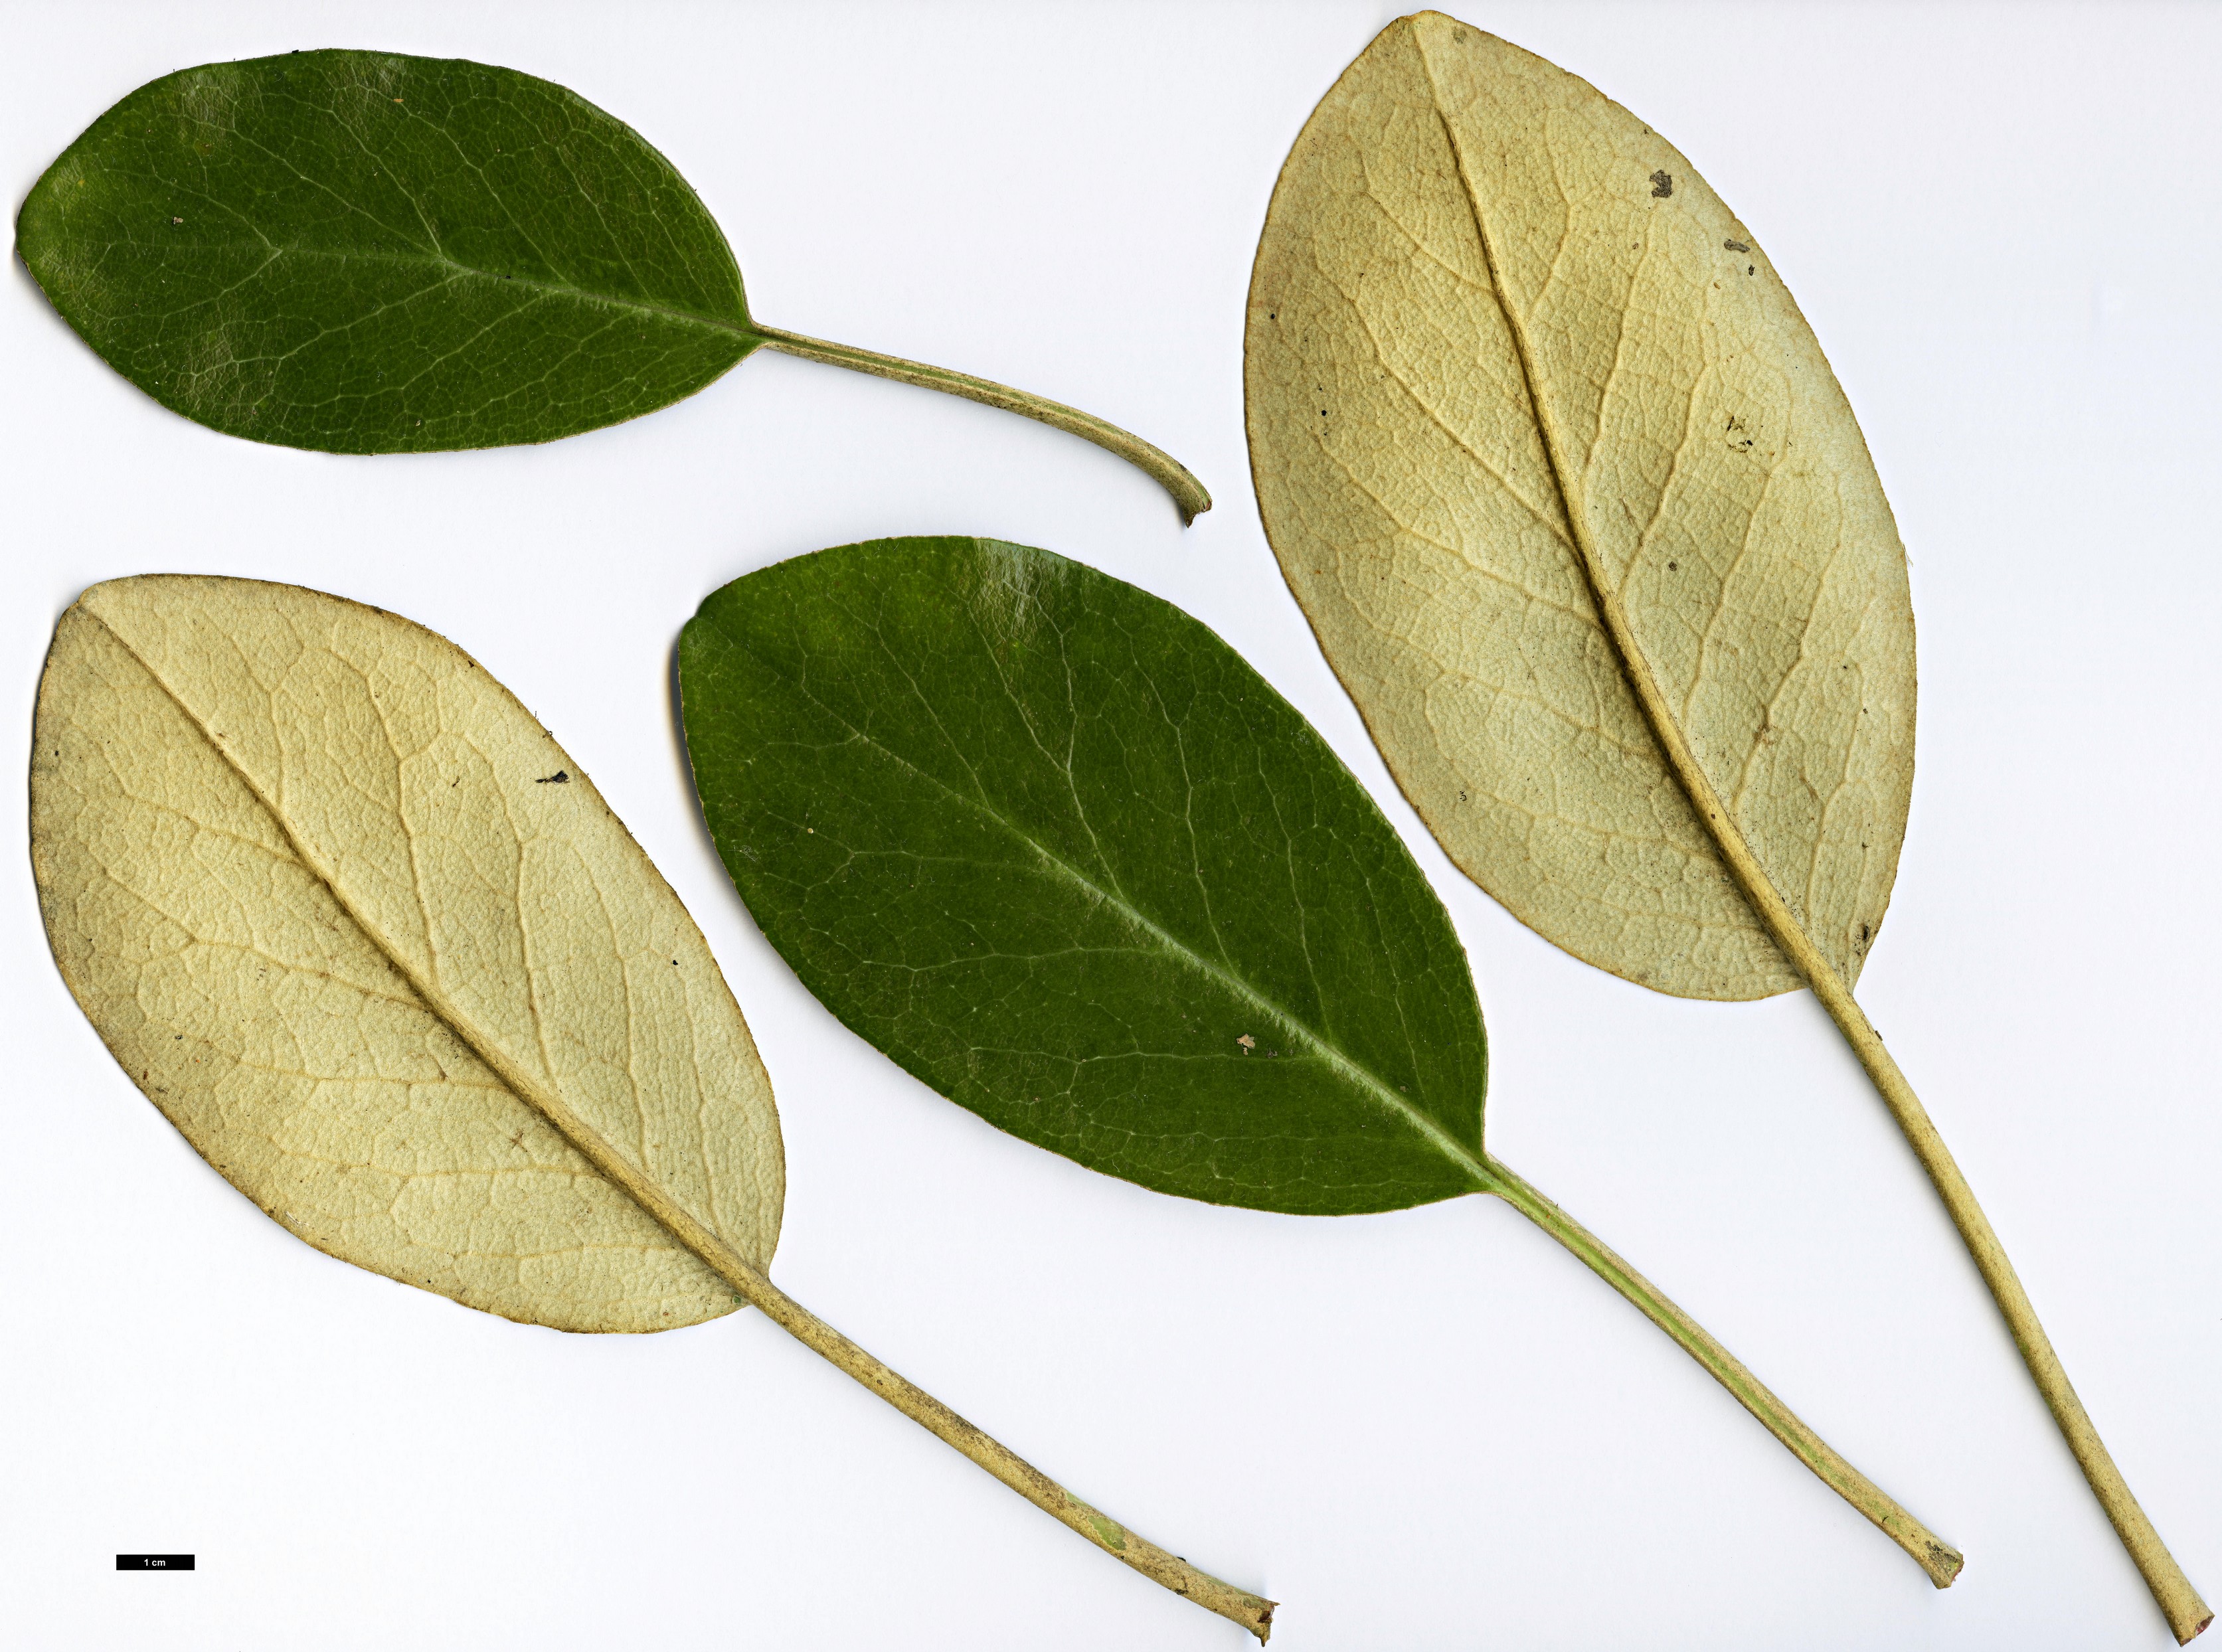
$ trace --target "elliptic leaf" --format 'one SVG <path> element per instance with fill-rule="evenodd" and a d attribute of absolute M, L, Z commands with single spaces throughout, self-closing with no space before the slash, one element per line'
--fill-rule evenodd
<path fill-rule="evenodd" d="M 1139 1184 L 1213 1202 L 1315 1215 L 1390 1209 L 1473 1191 L 1503 1196 L 1665 1330 L 1818 1476 L 1894 1539 L 1943 1587 L 1961 1558 L 1824 1443 L 1720 1344 L 1566 1213 L 1482 1150 L 1485 1046 L 1469 970 L 1448 918 L 1388 822 L 1307 722 L 1207 628 L 1153 596 L 1045 551 L 977 539 L 905 539 L 818 552 L 735 581 L 706 600 L 680 641 L 682 713 L 700 797 L 722 856 L 768 939 L 840 1019 L 931 1086 L 1021 1138 Z"/>
<path fill-rule="evenodd" d="M 58 311 L 122 374 L 173 410 L 228 433 L 283 445 L 354 454 L 436 450 L 548 441 L 650 412 L 700 390 L 760 346 L 996 405 L 1071 432 L 1136 465 L 1166 488 L 1186 523 L 1211 506 L 1208 490 L 1171 456 L 1105 419 L 1014 388 L 920 362 L 759 325 L 749 315 L 738 268 L 720 229 L 675 169 L 634 131 L 566 89 L 508 69 L 459 60 L 335 49 L 200 66 L 143 85 L 98 118 L 35 184 L 17 219 L 18 249 Z"/>
<path fill-rule="evenodd" d="M 1755 240 L 1668 142 L 1575 76 L 1448 17 L 1429 12 L 1391 24 L 1336 83 L 1298 137 L 1274 193 L 1252 277 L 1246 354 L 1247 422 L 1262 515 L 1286 577 L 1401 786 L 1454 861 L 1526 923 L 1589 962 L 1666 992 L 1723 1000 L 1769 996 L 1803 984 L 1729 876 L 1642 714 L 1583 562 L 1587 550 L 1697 761 L 1805 932 L 1848 983 L 1855 980 L 1887 906 L 1910 798 L 1915 692 L 1913 629 L 1904 553 L 1860 431 L 1813 336 Z"/>
<path fill-rule="evenodd" d="M 109 110 L 66 150 L 29 192 L 18 219 L 18 245 L 31 272 L 64 317 L 122 374 L 176 411 L 229 433 L 296 447 L 355 453 L 433 450 L 546 441 L 647 413 L 701 389 L 756 348 L 738 267 L 720 229 L 672 165 L 630 128 L 564 88 L 512 70 L 461 61 L 334 49 L 204 66 L 151 81 Z"/>
<path fill-rule="evenodd" d="M 986 540 L 887 540 L 805 556 L 736 581 L 711 596 L 682 633 L 679 656 L 684 721 L 699 793 L 721 855 L 766 936 L 835 1014 L 930 1085 L 1013 1134 L 1142 1185 L 1217 1203 L 1321 1215 L 1399 1208 L 1480 1190 L 1485 1040 L 1465 955 L 1441 905 L 1377 806 L 1301 715 L 1208 628 L 1154 596 L 1048 552 Z"/>
<path fill-rule="evenodd" d="M 511 1318 L 581 1331 L 653 1331 L 729 1313 L 739 1297 L 619 1184 L 649 1185 L 762 1270 L 781 1226 L 784 1165 L 771 1089 L 740 1013 L 694 923 L 572 758 L 484 669 L 439 636 L 393 615 L 298 587 L 225 579 L 153 576 L 96 585 L 60 620 L 38 696 L 31 788 L 34 868 L 53 951 L 76 998 L 130 1077 L 216 1168 L 292 1232 L 340 1259 Z"/>
<path fill-rule="evenodd" d="M 2212 1619 L 2112 1462 L 1968 1184 L 1852 989 L 1886 910 L 1911 797 L 1915 689 L 1913 629 L 1904 554 L 1863 440 L 1817 342 L 1756 242 L 1679 154 L 1632 115 L 1559 68 L 1434 12 L 1386 28 L 1321 101 L 1284 166 L 1253 270 L 1246 358 L 1248 423 L 1262 514 L 1286 577 L 1405 791 L 1455 862 L 1542 935 L 1641 984 L 1692 996 L 1750 999 L 1807 984 L 1844 1034 L 1944 1202 L 2081 1468 L 2181 1642 Z"/>

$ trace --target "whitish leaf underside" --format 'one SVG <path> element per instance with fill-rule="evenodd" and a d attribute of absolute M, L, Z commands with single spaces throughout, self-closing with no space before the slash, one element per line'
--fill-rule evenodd
<path fill-rule="evenodd" d="M 552 1098 L 625 1162 L 761 1267 L 777 1242 L 784 1171 L 771 1090 L 740 1014 L 692 920 L 577 766 L 509 694 L 444 638 L 397 617 L 296 587 L 217 579 L 149 577 L 95 586 L 61 619 L 40 691 L 32 781 L 34 864 L 49 935 L 66 981 L 124 1070 L 212 1165 L 291 1231 L 340 1259 L 511 1318 L 585 1331 L 658 1330 L 731 1311 L 733 1293 L 551 1126 L 532 1097 Z"/>
<path fill-rule="evenodd" d="M 1252 280 L 1246 369 L 1252 455 L 1264 519 L 1287 579 L 1405 793 L 1457 864 L 1533 928 L 1589 962 L 1666 992 L 1726 1000 L 1768 996 L 1801 984 L 1737 891 L 1647 725 L 1594 605 L 1579 550 L 1585 543 L 1703 769 L 1797 917 L 1847 982 L 1855 980 L 1888 903 L 1910 797 L 1915 691 L 1912 619 L 1904 553 L 1861 436 L 1815 338 L 1754 238 L 1672 146 L 1581 80 L 1500 41 L 1432 12 L 1392 24 L 1338 81 L 1294 145 L 1271 204 Z"/>

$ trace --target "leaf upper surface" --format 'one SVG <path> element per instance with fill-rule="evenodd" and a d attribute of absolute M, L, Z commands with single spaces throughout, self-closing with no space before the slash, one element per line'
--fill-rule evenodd
<path fill-rule="evenodd" d="M 1818 344 L 1753 237 L 1671 145 L 1581 80 L 1501 41 L 1430 12 L 1391 24 L 1338 81 L 1298 137 L 1274 193 L 1252 279 L 1246 365 L 1250 442 L 1263 518 L 1288 581 L 1401 785 L 1454 861 L 1525 922 L 1587 961 L 1669 993 L 1722 999 L 1762 997 L 1800 984 L 1729 877 L 1646 723 L 1594 605 L 1576 542 L 1589 545 L 1698 763 L 1798 919 L 1847 982 L 1855 981 L 1886 908 L 1910 801 L 1915 690 L 1912 616 L 1903 550 L 1862 438 Z"/>
<path fill-rule="evenodd" d="M 40 691 L 32 778 L 34 867 L 53 952 L 73 994 L 128 1073 L 215 1167 L 292 1231 L 339 1258 L 502 1316 L 577 1330 L 655 1330 L 731 1312 L 733 1292 L 550 1124 L 545 1102 L 566 1109 L 625 1165 L 762 1268 L 776 1245 L 784 1169 L 771 1089 L 739 1011 L 691 918 L 576 765 L 508 693 L 446 639 L 395 616 L 298 587 L 223 579 L 152 576 L 96 585 L 61 619 Z"/>
<path fill-rule="evenodd" d="M 507 69 L 463 61 L 355 51 L 317 51 L 197 67 L 149 82 L 101 116 L 35 185 L 18 217 L 18 248 L 52 303 L 106 361 L 166 406 L 223 431 L 279 444 L 342 452 L 423 451 L 546 441 L 652 411 L 704 387 L 755 348 L 739 272 L 722 232 L 676 170 L 631 129 L 562 87 Z"/>
<path fill-rule="evenodd" d="M 908 539 L 825 550 L 743 577 L 710 596 L 681 636 L 679 664 L 687 745 L 707 821 L 737 885 L 768 938 L 835 1014 L 924 1081 L 1004 1129 L 1111 1175 L 1209 1202 L 1317 1214 L 1400 1208 L 1475 1190 L 1486 1068 L 1482 1024 L 1464 953 L 1441 904 L 1378 807 L 1302 716 L 1208 629 L 1156 597 L 1047 552 L 975 539 Z"/>

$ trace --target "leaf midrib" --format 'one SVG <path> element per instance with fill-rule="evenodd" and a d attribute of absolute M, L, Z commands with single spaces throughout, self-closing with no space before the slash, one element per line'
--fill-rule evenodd
<path fill-rule="evenodd" d="M 1781 895 L 1688 744 L 1686 732 L 1669 706 L 1631 629 L 1617 594 L 1610 586 L 1568 474 L 1556 423 L 1546 407 L 1525 322 L 1505 288 L 1481 204 L 1425 43 L 1415 28 L 1412 40 L 1472 224 L 1494 298 L 1506 322 L 1530 411 L 1571 534 L 1575 559 L 1587 585 L 1598 621 L 1666 769 L 1675 778 L 1748 908 L 1787 963 L 1817 993 L 1822 977 L 1838 978 Z"/>
<path fill-rule="evenodd" d="M 651 316 L 762 343 L 767 336 L 747 322 L 720 318 L 676 305 L 600 292 L 567 283 L 486 270 L 438 253 L 347 249 L 273 243 L 266 241 L 233 242 L 196 241 L 192 249 L 262 254 L 266 266 L 281 257 L 422 266 L 449 272 L 449 279 L 474 278 L 500 286 L 518 288 L 631 314 Z"/>
<path fill-rule="evenodd" d="M 969 797 L 878 739 L 819 698 L 804 682 L 750 650 L 751 656 L 781 677 L 797 693 L 858 740 L 957 803 L 976 811 L 1030 851 L 1045 868 L 1124 918 L 1175 958 L 1247 1003 L 1323 1058 L 1328 1065 L 1473 1179 L 1478 1191 L 1495 1191 L 1498 1186 L 1484 1153 L 1469 1149 L 1434 1119 L 1415 1107 L 1393 1087 L 1246 979 L 1198 952 L 1124 897 L 1098 883 L 982 798 Z"/>

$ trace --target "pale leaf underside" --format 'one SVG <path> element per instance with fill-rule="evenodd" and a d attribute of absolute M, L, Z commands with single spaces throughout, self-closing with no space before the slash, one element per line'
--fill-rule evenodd
<path fill-rule="evenodd" d="M 71 989 L 130 1077 L 220 1171 L 291 1230 L 333 1255 L 485 1310 L 574 1330 L 656 1330 L 731 1311 L 733 1291 L 559 1133 L 530 1096 L 554 1099 L 640 1174 L 761 1268 L 777 1241 L 784 1171 L 770 1088 L 738 1008 L 693 921 L 590 783 L 524 708 L 459 649 L 411 622 L 310 591 L 241 581 L 153 577 L 96 586 L 62 619 L 41 690 L 33 772 L 34 861 L 51 941 Z"/>
<path fill-rule="evenodd" d="M 1576 544 L 1585 536 L 1698 760 L 1792 910 L 1846 981 L 1855 981 L 1887 905 L 1910 796 L 1915 688 L 1911 611 L 1903 551 L 1862 439 L 1817 342 L 1749 234 L 1666 141 L 1572 75 L 1436 13 L 1387 28 L 1324 99 L 1293 149 L 1272 203 L 1252 284 L 1247 355 L 1248 415 L 1261 511 L 1286 576 L 1401 785 L 1455 862 L 1533 927 L 1584 959 L 1666 992 L 1723 999 L 1766 996 L 1801 984 L 1727 873 L 1646 723 L 1593 604 Z"/>

